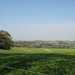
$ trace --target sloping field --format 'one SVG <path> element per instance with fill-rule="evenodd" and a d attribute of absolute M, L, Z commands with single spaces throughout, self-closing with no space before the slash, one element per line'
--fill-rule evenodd
<path fill-rule="evenodd" d="M 39 48 L 13 48 L 10 50 L 1 50 L 0 48 L 0 66 L 1 64 L 0 69 L 0 75 L 45 75 L 43 74 L 52 75 L 75 75 L 75 49 L 55 49 Z M 8 67 L 3 67 L 5 66 L 10 66 Z M 19 70 L 22 69 L 24 70 Z M 25 70 L 27 71 L 24 71 Z"/>

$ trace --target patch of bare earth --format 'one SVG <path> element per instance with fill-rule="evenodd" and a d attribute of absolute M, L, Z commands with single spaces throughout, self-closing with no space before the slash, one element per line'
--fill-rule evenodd
<path fill-rule="evenodd" d="M 53 52 L 49 50 L 50 49 L 45 49 L 45 51 L 49 52 Z"/>
<path fill-rule="evenodd" d="M 24 50 L 24 51 L 29 52 L 34 52 L 29 50 Z"/>

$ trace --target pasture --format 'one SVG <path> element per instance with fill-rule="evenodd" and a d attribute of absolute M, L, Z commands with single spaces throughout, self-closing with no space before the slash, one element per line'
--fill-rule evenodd
<path fill-rule="evenodd" d="M 54 49 L 48 48 L 50 49 L 44 48 L 29 48 L 19 47 L 15 47 L 10 50 L 1 50 L 0 48 L 0 75 L 42 75 L 46 74 L 51 75 L 75 75 L 75 49 Z M 6 67 L 1 67 L 3 66 L 7 66 L 12 67 L 18 69 L 22 69 L 27 70 L 27 71 L 27 72 L 21 71 L 19 70 L 10 69 Z M 31 73 L 34 72 L 40 72 L 40 74 L 38 73 L 39 74 L 35 73 Z M 29 72 L 28 71 L 29 71 L 33 71 L 31 72 Z"/>

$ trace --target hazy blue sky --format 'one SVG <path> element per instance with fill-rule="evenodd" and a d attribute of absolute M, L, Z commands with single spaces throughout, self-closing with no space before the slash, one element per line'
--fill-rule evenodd
<path fill-rule="evenodd" d="M 75 40 L 75 0 L 0 0 L 0 30 L 4 30 L 9 32 L 12 36 L 14 41 L 15 40 Z"/>

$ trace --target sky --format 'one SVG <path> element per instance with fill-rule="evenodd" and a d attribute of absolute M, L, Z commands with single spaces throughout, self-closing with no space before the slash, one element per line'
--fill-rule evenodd
<path fill-rule="evenodd" d="M 3 30 L 8 31 L 11 35 L 13 40 L 28 40 L 26 41 L 31 40 L 75 40 L 75 34 L 74 36 L 75 28 L 75 0 L 0 0 L 0 30 Z"/>

